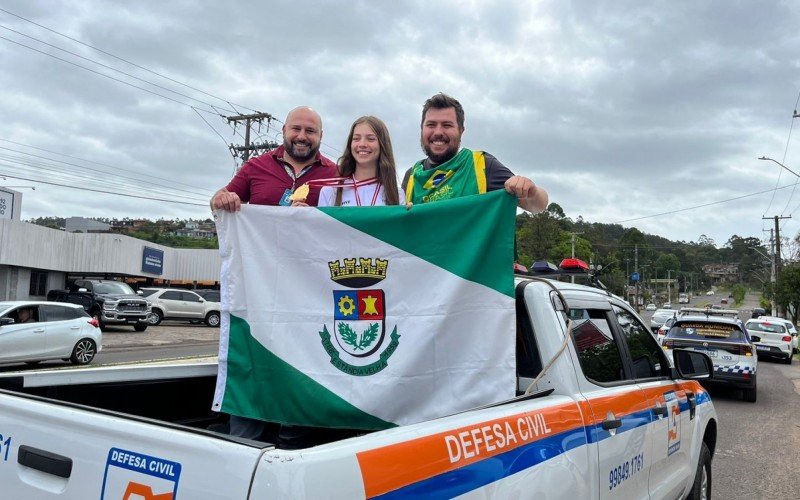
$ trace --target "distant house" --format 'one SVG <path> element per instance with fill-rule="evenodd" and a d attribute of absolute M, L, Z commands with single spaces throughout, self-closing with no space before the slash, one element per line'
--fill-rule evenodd
<path fill-rule="evenodd" d="M 188 221 L 184 227 L 173 232 L 172 235 L 192 238 L 205 239 L 209 239 L 216 236 L 216 228 L 214 224 L 209 224 L 192 221 Z"/>
<path fill-rule="evenodd" d="M 702 267 L 702 270 L 706 277 L 710 278 L 711 282 L 715 284 L 726 282 L 735 282 L 739 281 L 739 268 L 738 264 L 707 264 Z"/>

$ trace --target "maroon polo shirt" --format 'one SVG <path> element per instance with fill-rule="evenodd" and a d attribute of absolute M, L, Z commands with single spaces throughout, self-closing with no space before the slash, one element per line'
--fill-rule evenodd
<path fill-rule="evenodd" d="M 282 160 L 285 148 L 281 146 L 276 149 L 249 160 L 245 163 L 226 187 L 228 191 L 237 193 L 242 202 L 260 205 L 278 205 L 286 190 L 292 190 L 311 180 L 338 177 L 338 170 L 335 163 L 318 153 L 312 165 L 295 180 L 284 168 L 284 164 L 289 165 Z M 312 206 L 317 206 L 321 187 L 311 187 L 306 203 Z"/>

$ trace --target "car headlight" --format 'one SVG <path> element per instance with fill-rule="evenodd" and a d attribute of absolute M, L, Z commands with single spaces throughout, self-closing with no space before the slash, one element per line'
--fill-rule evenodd
<path fill-rule="evenodd" d="M 115 310 L 118 304 L 118 301 L 105 301 L 103 307 L 106 310 Z"/>

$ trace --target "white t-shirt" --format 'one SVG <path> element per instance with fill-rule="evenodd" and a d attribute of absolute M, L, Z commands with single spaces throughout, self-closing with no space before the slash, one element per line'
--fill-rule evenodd
<path fill-rule="evenodd" d="M 383 186 L 376 183 L 362 186 L 358 188 L 358 196 L 360 200 L 361 206 L 371 206 L 373 198 L 375 198 L 374 206 L 382 206 L 386 204 Z M 335 205 L 337 187 L 325 186 L 321 188 L 318 205 L 320 207 L 330 207 Z M 341 206 L 345 207 L 352 206 L 359 206 L 356 200 L 356 192 L 352 185 L 344 185 L 342 192 L 342 199 Z M 404 202 L 405 196 L 401 188 L 399 191 L 399 200 Z M 375 191 L 377 187 L 379 190 L 376 198 Z"/>

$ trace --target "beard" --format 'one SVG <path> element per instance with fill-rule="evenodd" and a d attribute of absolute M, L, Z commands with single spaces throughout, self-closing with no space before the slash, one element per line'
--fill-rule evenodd
<path fill-rule="evenodd" d="M 425 143 L 424 139 L 421 139 L 421 145 L 423 150 L 429 159 L 431 163 L 438 165 L 452 159 L 457 153 L 460 146 L 460 141 L 455 141 L 451 140 L 447 144 L 447 148 L 443 153 L 439 154 L 434 153 L 430 147 Z M 440 137 L 430 139 L 440 139 Z"/>
<path fill-rule="evenodd" d="M 299 162 L 305 162 L 315 157 L 319 150 L 319 144 L 314 147 L 311 142 L 305 141 L 296 141 L 290 142 L 285 140 L 283 144 L 285 151 L 295 160 Z M 298 152 L 298 146 L 304 146 L 308 148 L 307 153 L 302 153 Z"/>

